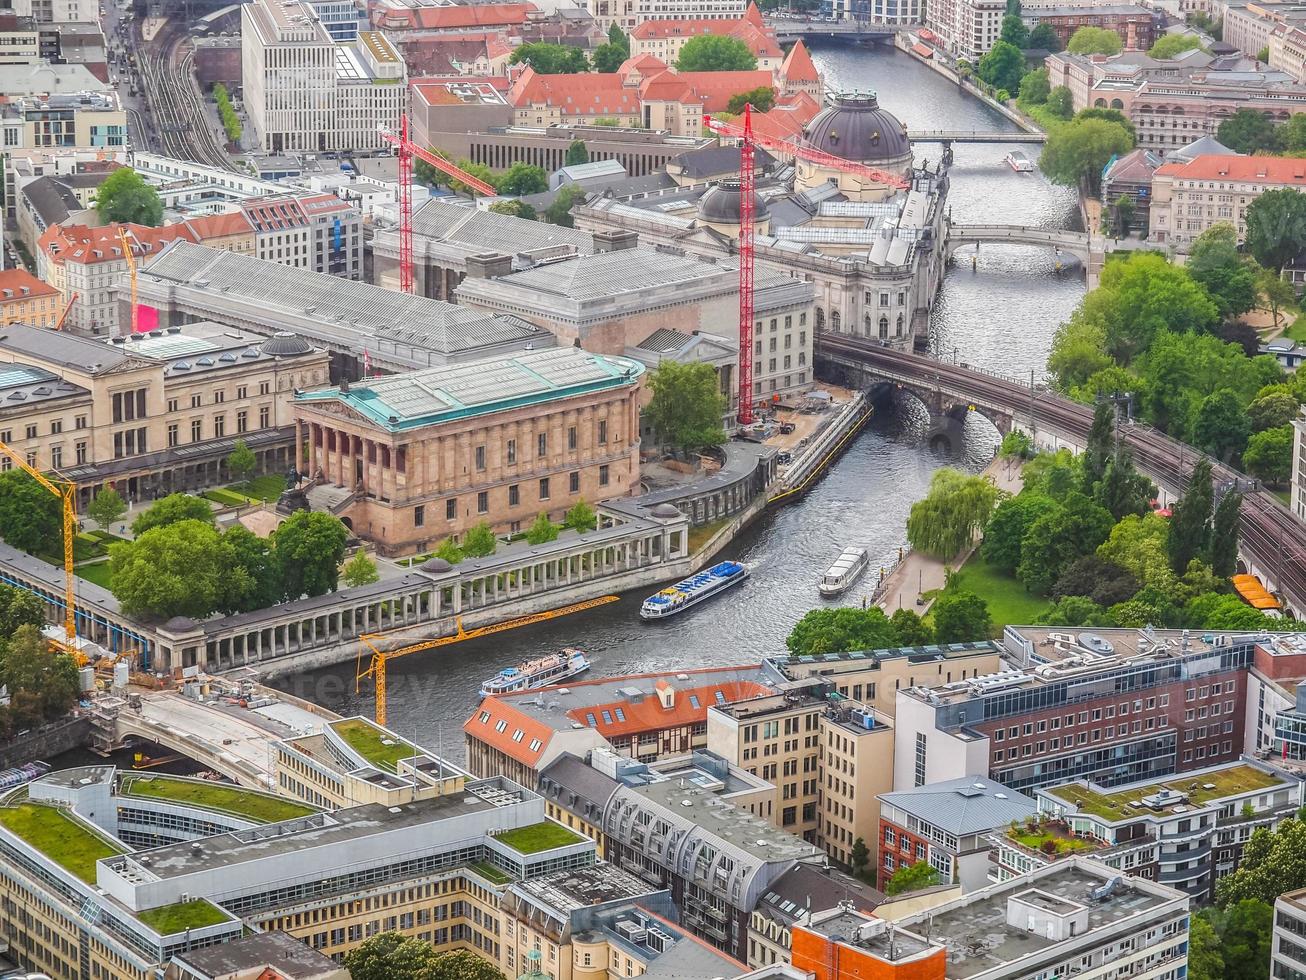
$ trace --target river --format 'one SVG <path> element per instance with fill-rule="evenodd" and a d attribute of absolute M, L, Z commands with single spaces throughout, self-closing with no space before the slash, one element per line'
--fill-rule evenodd
<path fill-rule="evenodd" d="M 723 598 L 663 624 L 643 625 L 635 615 L 643 594 L 623 596 L 619 603 L 519 632 L 510 632 L 392 661 L 388 665 L 389 722 L 396 730 L 457 759 L 462 757 L 460 725 L 476 702 L 479 682 L 504 666 L 570 644 L 588 651 L 595 676 L 753 661 L 782 649 L 790 626 L 817 601 L 814 582 L 843 547 L 854 543 L 869 547 L 877 565 L 890 563 L 905 542 L 904 522 L 912 502 L 923 495 L 933 470 L 944 464 L 978 470 L 992 457 L 997 437 L 990 424 L 974 415 L 967 423 L 964 444 L 951 454 L 930 452 L 920 441 L 926 422 L 920 406 L 907 402 L 896 411 L 879 415 L 803 501 L 765 515 L 729 547 L 726 555 L 758 565 L 751 581 Z M 1052 252 L 1042 248 L 985 245 L 973 270 L 968 255 L 962 255 L 943 283 L 930 323 L 933 348 L 979 366 L 1019 374 L 1043 371 L 1050 337 L 1084 292 L 1076 274 L 1054 274 Z M 882 105 L 914 129 L 1015 131 L 1010 122 L 907 55 L 893 50 L 818 46 L 812 54 L 830 89 L 876 90 Z M 950 201 L 955 221 L 1036 224 L 1051 228 L 1079 227 L 1075 196 L 1035 175 L 1017 175 L 1003 163 L 1009 145 L 961 145 L 956 148 Z M 346 714 L 372 712 L 371 690 L 355 695 L 352 662 L 280 681 L 287 689 Z M 921 146 L 917 156 L 937 159 L 938 146 Z"/>

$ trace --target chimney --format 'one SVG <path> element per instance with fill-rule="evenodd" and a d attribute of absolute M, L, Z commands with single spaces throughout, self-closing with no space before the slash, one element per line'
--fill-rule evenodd
<path fill-rule="evenodd" d="M 485 252 L 468 256 L 466 260 L 466 278 L 476 278 L 493 279 L 508 275 L 512 272 L 512 257 L 507 254 L 496 252 Z"/>
<path fill-rule="evenodd" d="M 596 231 L 592 235 L 595 253 L 613 252 L 632 249 L 638 245 L 638 235 L 635 231 L 610 229 Z"/>

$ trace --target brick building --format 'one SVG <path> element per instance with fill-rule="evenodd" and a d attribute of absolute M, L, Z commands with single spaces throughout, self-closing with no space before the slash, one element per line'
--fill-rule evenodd
<path fill-rule="evenodd" d="M 1088 6 L 1072 5 L 1031 8 L 1023 12 L 1023 18 L 1029 27 L 1044 23 L 1054 30 L 1063 49 L 1078 28 L 1088 26 L 1113 31 L 1120 37 L 1125 50 L 1148 50 L 1154 44 L 1159 32 L 1157 13 L 1149 8 L 1134 4 L 1109 4 Z"/>

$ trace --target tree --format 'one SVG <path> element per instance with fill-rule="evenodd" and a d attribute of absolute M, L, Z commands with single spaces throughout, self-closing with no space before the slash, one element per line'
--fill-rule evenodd
<path fill-rule="evenodd" d="M 1153 58 L 1161 60 L 1171 59 L 1184 52 L 1195 49 L 1205 50 L 1202 45 L 1200 37 L 1195 34 L 1166 34 L 1156 41 L 1148 53 Z"/>
<path fill-rule="evenodd" d="M 1222 121 L 1217 129 L 1217 139 L 1226 146 L 1240 153 L 1249 154 L 1278 152 L 1280 144 L 1273 122 L 1256 110 L 1248 109 L 1239 109 L 1232 115 Z"/>
<path fill-rule="evenodd" d="M 1030 32 L 1027 48 L 1037 50 L 1044 50 L 1054 54 L 1062 49 L 1060 41 L 1055 31 L 1048 23 L 1038 23 Z"/>
<path fill-rule="evenodd" d="M 559 535 L 559 527 L 552 523 L 546 512 L 540 512 L 533 524 L 526 530 L 526 540 L 533 545 L 543 544 L 556 540 Z"/>
<path fill-rule="evenodd" d="M 1172 507 L 1167 549 L 1171 568 L 1176 574 L 1182 574 L 1194 558 L 1198 558 L 1206 551 L 1209 541 L 1213 496 L 1211 463 L 1204 457 L 1196 461 L 1185 493 Z"/>
<path fill-rule="evenodd" d="M 1022 78 L 1019 90 L 1019 98 L 1021 102 L 1036 105 L 1046 103 L 1051 90 L 1047 68 L 1041 68 L 1029 72 Z"/>
<path fill-rule="evenodd" d="M 1292 388 L 1286 384 L 1273 384 L 1261 389 L 1246 409 L 1253 432 L 1258 432 L 1287 425 L 1299 415 L 1300 403 Z"/>
<path fill-rule="evenodd" d="M 1141 515 L 1146 513 L 1157 492 L 1157 487 L 1134 467 L 1131 452 L 1127 449 L 1121 449 L 1116 457 L 1110 460 L 1103 478 L 1094 488 L 1093 499 L 1107 510 L 1116 521 L 1130 514 Z"/>
<path fill-rule="evenodd" d="M 62 507 L 60 499 L 22 470 L 16 468 L 0 473 L 0 537 L 14 547 L 27 552 L 56 552 L 61 539 Z"/>
<path fill-rule="evenodd" d="M 1089 598 L 1081 595 L 1069 595 L 1058 600 L 1038 618 L 1038 624 L 1055 627 L 1079 627 L 1084 626 L 1107 627 L 1115 625 L 1106 609 Z"/>
<path fill-rule="evenodd" d="M 850 854 L 851 862 L 854 873 L 859 877 L 864 875 L 871 858 L 870 852 L 863 838 L 859 836 L 854 842 Z"/>
<path fill-rule="evenodd" d="M 1062 599 L 1069 596 L 1087 597 L 1100 607 L 1109 607 L 1128 600 L 1139 590 L 1140 582 L 1132 573 L 1115 563 L 1102 558 L 1095 554 L 1089 554 L 1077 559 L 1064 569 L 1049 594 L 1054 599 Z"/>
<path fill-rule="evenodd" d="M 457 564 L 465 558 L 464 554 L 453 537 L 447 537 L 433 553 L 433 556 L 442 559 L 452 566 Z"/>
<path fill-rule="evenodd" d="M 987 563 L 1013 574 L 1020 563 L 1022 542 L 1030 526 L 1042 515 L 1058 508 L 1057 502 L 1051 497 L 1033 492 L 1023 492 L 999 503 L 984 530 L 984 537 L 981 547 L 981 555 Z"/>
<path fill-rule="evenodd" d="M 586 192 L 579 184 L 564 185 L 554 197 L 552 201 L 543 213 L 543 221 L 568 228 L 574 227 L 574 220 L 570 213 L 572 208 L 578 199 L 583 201 Z"/>
<path fill-rule="evenodd" d="M 1194 420 L 1193 430 L 1194 442 L 1200 449 L 1227 463 L 1239 457 L 1246 445 L 1250 429 L 1250 422 L 1240 400 L 1234 392 L 1228 389 L 1221 389 L 1203 399 Z"/>
<path fill-rule="evenodd" d="M 1232 223 L 1220 222 L 1198 236 L 1192 247 L 1185 268 L 1192 279 L 1203 286 L 1217 306 L 1221 319 L 1230 320 L 1252 309 L 1257 302 L 1257 271 L 1238 250 L 1237 233 Z"/>
<path fill-rule="evenodd" d="M 888 618 L 879 607 L 873 606 L 865 610 L 848 607 L 824 607 L 809 611 L 795 625 L 786 639 L 786 646 L 794 656 L 805 656 L 827 653 L 883 649 L 898 646 L 899 638 Z"/>
<path fill-rule="evenodd" d="M 1293 428 L 1286 424 L 1258 432 L 1250 436 L 1243 457 L 1243 465 L 1247 473 L 1273 485 L 1282 485 L 1290 478 L 1292 469 Z"/>
<path fill-rule="evenodd" d="M 131 526 L 132 534 L 138 537 L 151 529 L 183 521 L 193 520 L 209 524 L 213 523 L 213 510 L 211 505 L 206 499 L 179 492 L 169 495 L 157 501 L 138 516 Z"/>
<path fill-rule="evenodd" d="M 110 548 L 110 568 L 113 593 L 127 614 L 150 616 L 164 619 L 179 616 L 200 620 L 219 610 L 233 608 L 249 591 L 248 573 L 235 563 L 233 553 L 209 522 L 185 519 L 153 527 L 138 535 L 134 541 L 115 544 Z"/>
<path fill-rule="evenodd" d="M 629 56 L 629 51 L 608 42 L 594 49 L 591 58 L 593 70 L 599 73 L 611 74 L 617 72 Z"/>
<path fill-rule="evenodd" d="M 1 713 L 8 738 L 14 731 L 37 726 L 64 715 L 76 702 L 80 688 L 77 665 L 69 654 L 53 650 L 36 625 L 25 624 L 18 627 L 0 648 L 0 688 L 8 688 L 10 703 L 8 710 Z"/>
<path fill-rule="evenodd" d="M 775 90 L 769 86 L 761 86 L 754 89 L 734 95 L 730 99 L 727 106 L 728 112 L 735 114 L 743 114 L 746 105 L 751 105 L 755 112 L 767 112 L 774 107 L 775 99 Z"/>
<path fill-rule="evenodd" d="M 345 965 L 354 980 L 430 980 L 437 956 L 433 946 L 414 937 L 406 937 L 396 932 L 385 932 L 368 939 L 345 956 Z"/>
<path fill-rule="evenodd" d="M 927 496 L 912 506 L 907 524 L 907 535 L 913 547 L 935 557 L 950 559 L 973 543 L 976 535 L 988 522 L 1000 498 L 996 485 L 988 477 L 966 474 L 946 466 L 934 473 Z"/>
<path fill-rule="evenodd" d="M 922 646 L 932 644 L 934 640 L 934 633 L 930 625 L 911 609 L 905 608 L 898 608 L 890 618 L 890 622 L 897 635 L 897 643 L 902 646 Z"/>
<path fill-rule="evenodd" d="M 1126 238 L 1131 230 L 1135 208 L 1133 198 L 1126 194 L 1120 194 L 1113 203 L 1112 208 L 1115 225 L 1114 234 L 1117 239 Z"/>
<path fill-rule="evenodd" d="M 1046 106 L 1049 112 L 1055 117 L 1066 120 L 1071 119 L 1074 111 L 1073 106 L 1073 95 L 1067 86 L 1057 86 L 1052 88 L 1046 101 Z"/>
<path fill-rule="evenodd" d="M 722 34 L 701 34 L 693 37 L 682 46 L 675 67 L 679 72 L 706 71 L 754 71 L 757 66 L 756 58 L 746 44 L 739 39 Z"/>
<path fill-rule="evenodd" d="M 243 439 L 238 439 L 235 443 L 232 451 L 226 459 L 228 470 L 233 478 L 237 481 L 245 481 L 253 473 L 257 466 L 257 460 L 253 452 Z"/>
<path fill-rule="evenodd" d="M 1168 592 L 1176 581 L 1176 575 L 1171 569 L 1168 554 L 1168 544 L 1171 531 L 1170 523 L 1154 512 L 1141 517 L 1130 515 L 1119 522 L 1111 530 L 1107 540 L 1096 551 L 1096 556 L 1123 568 L 1145 587 Z"/>
<path fill-rule="evenodd" d="M 1268 46 L 1264 46 L 1257 51 L 1256 60 L 1262 63 L 1268 64 L 1269 56 L 1269 50 Z"/>
<path fill-rule="evenodd" d="M 544 170 L 540 167 L 517 161 L 495 181 L 496 187 L 502 194 L 517 196 L 544 192 L 548 190 L 548 181 Z"/>
<path fill-rule="evenodd" d="M 521 200 L 504 200 L 496 202 L 490 206 L 489 210 L 494 213 L 507 215 L 527 220 L 536 220 L 537 213 L 534 207 Z"/>
<path fill-rule="evenodd" d="M 1003 16 L 1001 24 L 1000 40 L 1011 44 L 1020 49 L 1029 48 L 1030 32 L 1019 15 L 1010 13 Z"/>
<path fill-rule="evenodd" d="M 1070 319 L 1059 326 L 1054 334 L 1048 357 L 1048 367 L 1059 389 L 1068 392 L 1085 384 L 1089 378 L 1102 371 L 1115 366 L 1115 361 L 1105 352 L 1106 330 L 1100 319 L 1086 315 L 1083 304 L 1072 313 Z"/>
<path fill-rule="evenodd" d="M 504 975 L 488 961 L 467 950 L 455 950 L 438 954 L 430 971 L 422 980 L 505 980 Z"/>
<path fill-rule="evenodd" d="M 1306 115 L 1298 113 L 1291 116 L 1279 129 L 1279 135 L 1285 151 L 1292 156 L 1301 156 L 1306 153 Z"/>
<path fill-rule="evenodd" d="M 1122 126 L 1133 141 L 1137 141 L 1136 129 L 1131 121 L 1124 114 L 1121 110 L 1105 107 L 1093 106 L 1084 108 L 1074 115 L 1075 120 L 1096 119 L 1117 123 Z"/>
<path fill-rule="evenodd" d="M 236 522 L 221 535 L 224 546 L 229 549 L 233 566 L 245 570 L 245 585 L 243 590 L 233 589 L 229 591 L 225 608 L 232 613 L 270 608 L 281 600 L 282 592 L 279 571 L 274 561 L 270 542 Z"/>
<path fill-rule="evenodd" d="M 1028 435 L 1019 429 L 1013 429 L 1004 436 L 999 448 L 999 455 L 1003 458 L 1027 459 L 1032 455 L 1033 451 L 1032 441 Z"/>
<path fill-rule="evenodd" d="M 1105 474 L 1107 466 L 1114 455 L 1116 442 L 1117 407 L 1114 401 L 1105 399 L 1096 405 L 1092 422 L 1081 458 L 1082 474 L 1082 489 L 1087 494 L 1092 494 L 1095 487 Z"/>
<path fill-rule="evenodd" d="M 1183 268 L 1172 265 L 1160 254 L 1135 252 L 1128 258 L 1108 263 L 1101 274 L 1099 287 L 1085 296 L 1077 313 L 1085 319 L 1097 322 L 1103 329 L 1105 349 L 1119 364 L 1126 365 L 1139 355 L 1150 350 L 1160 332 L 1209 331 L 1219 320 L 1217 307 L 1204 289 L 1193 281 Z"/>
<path fill-rule="evenodd" d="M 1113 156 L 1120 156 L 1132 149 L 1133 142 L 1126 130 L 1118 124 L 1098 119 L 1075 120 L 1049 134 L 1039 160 L 1039 166 L 1047 177 L 1055 183 L 1073 187 L 1087 185 L 1092 193 L 1098 193 L 1103 168 Z"/>
<path fill-rule="evenodd" d="M 1224 495 L 1216 506 L 1212 521 L 1210 552 L 1210 562 L 1213 573 L 1221 579 L 1226 579 L 1236 573 L 1239 528 L 1238 524 L 1242 495 L 1236 491 L 1230 490 Z"/>
<path fill-rule="evenodd" d="M 1068 53 L 1084 55 L 1097 54 L 1112 55 L 1120 53 L 1123 46 L 1119 36 L 1115 31 L 1094 27 L 1087 26 L 1078 28 L 1070 38 L 1067 47 Z"/>
<path fill-rule="evenodd" d="M 992 621 L 986 602 L 974 593 L 964 590 L 947 589 L 935 602 L 931 610 L 934 619 L 935 643 L 942 644 L 976 641 L 989 638 L 992 628 Z"/>
<path fill-rule="evenodd" d="M 96 192 L 95 205 L 100 221 L 105 224 L 129 222 L 154 227 L 161 225 L 163 214 L 163 204 L 158 192 L 131 167 L 120 167 L 108 176 Z"/>
<path fill-rule="evenodd" d="M 572 166 L 585 164 L 589 162 L 589 152 L 586 143 L 580 139 L 575 139 L 569 144 L 564 161 L 566 166 Z"/>
<path fill-rule="evenodd" d="M 521 45 L 515 49 L 509 59 L 511 64 L 527 64 L 539 74 L 566 74 L 583 73 L 589 71 L 589 64 L 584 51 L 576 47 L 546 42 L 531 42 Z"/>
<path fill-rule="evenodd" d="M 978 66 L 978 75 L 983 81 L 996 88 L 1006 89 L 1010 92 L 1018 91 L 1025 68 L 1025 60 L 1023 52 L 1016 45 L 1000 40 L 980 59 Z"/>
<path fill-rule="evenodd" d="M 359 548 L 354 555 L 341 569 L 341 577 L 347 587 L 355 587 L 375 583 L 380 579 L 376 564 L 367 554 L 363 548 Z"/>
<path fill-rule="evenodd" d="M 1271 903 L 1255 899 L 1245 899 L 1225 909 L 1221 948 L 1227 980 L 1262 980 L 1270 976 L 1271 942 L 1274 915 Z"/>
<path fill-rule="evenodd" d="M 608 42 L 617 46 L 629 52 L 629 38 L 617 23 L 613 23 L 608 30 Z"/>
<path fill-rule="evenodd" d="M 650 376 L 649 385 L 652 395 L 645 409 L 645 416 L 660 441 L 679 450 L 686 456 L 692 451 L 703 447 L 719 445 L 725 441 L 722 419 L 727 407 L 726 398 L 721 394 L 716 371 L 709 365 L 703 362 L 683 364 L 667 360 L 661 362 Z"/>
<path fill-rule="evenodd" d="M 0 638 L 10 637 L 22 626 L 27 625 L 40 629 L 45 623 L 45 609 L 43 600 L 35 593 L 14 586 L 0 585 Z"/>
<path fill-rule="evenodd" d="M 891 897 L 939 884 L 941 880 L 939 873 L 928 861 L 920 860 L 913 864 L 898 868 L 888 879 L 883 888 L 885 894 Z"/>
<path fill-rule="evenodd" d="M 566 513 L 564 520 L 564 526 L 582 533 L 594 530 L 597 525 L 597 517 L 593 508 L 582 499 Z"/>
<path fill-rule="evenodd" d="M 1236 870 L 1216 881 L 1216 904 L 1225 908 L 1247 899 L 1253 899 L 1270 904 L 1280 895 L 1306 886 L 1306 822 L 1300 819 L 1286 819 L 1273 831 L 1263 827 L 1255 830 L 1245 845 L 1241 859 Z"/>
<path fill-rule="evenodd" d="M 1280 275 L 1285 265 L 1306 247 L 1306 196 L 1294 188 L 1281 188 L 1264 192 L 1249 204 L 1245 213 L 1246 242 L 1257 262 L 1273 274 Z"/>
<path fill-rule="evenodd" d="M 333 515 L 317 512 L 299 511 L 292 515 L 276 530 L 273 540 L 273 551 L 280 574 L 284 598 L 292 601 L 301 597 L 322 595 L 337 589 L 340 566 L 344 556 L 348 533 L 342 522 Z"/>
<path fill-rule="evenodd" d="M 1107 540 L 1115 522 L 1109 511 L 1082 494 L 1072 491 L 1065 496 L 1058 507 L 1042 515 L 1031 524 L 1021 544 L 1021 561 L 1016 571 L 1017 576 L 1029 591 L 1046 594 L 1068 566 L 1077 559 L 1092 552 Z"/>
<path fill-rule="evenodd" d="M 465 557 L 472 558 L 486 557 L 493 554 L 497 548 L 498 541 L 487 521 L 480 521 L 464 533 L 461 545 L 461 549 Z"/>
<path fill-rule="evenodd" d="M 1188 959 L 1188 977 L 1192 980 L 1224 980 L 1225 968 L 1220 946 L 1220 940 L 1210 921 L 1209 910 L 1204 910 L 1190 918 L 1190 925 Z"/>
<path fill-rule="evenodd" d="M 1208 335 L 1186 336 L 1163 330 L 1156 335 L 1145 357 L 1140 358 L 1138 366 L 1145 381 L 1138 401 L 1146 418 L 1157 427 L 1182 439 L 1189 439 L 1194 418 L 1206 393 L 1224 388 L 1232 389 L 1246 404 L 1264 384 L 1281 381 L 1282 371 L 1272 358 L 1261 356 L 1248 359 L 1241 348 Z"/>
<path fill-rule="evenodd" d="M 96 522 L 102 529 L 108 530 L 126 514 L 128 506 L 121 496 L 112 485 L 105 485 L 96 494 L 86 509 L 86 515 Z"/>
<path fill-rule="evenodd" d="M 1292 303 L 1296 297 L 1293 285 L 1282 277 L 1282 273 L 1269 269 L 1262 269 L 1257 277 L 1257 288 L 1271 312 L 1274 326 L 1278 327 L 1280 309 Z M 1306 114 L 1300 114 L 1305 119 Z"/>

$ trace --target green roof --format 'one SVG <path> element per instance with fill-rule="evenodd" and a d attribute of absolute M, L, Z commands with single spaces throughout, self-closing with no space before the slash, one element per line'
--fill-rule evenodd
<path fill-rule="evenodd" d="M 582 842 L 586 839 L 560 824 L 547 820 L 543 822 L 512 830 L 496 835 L 498 841 L 523 854 L 532 854 L 568 845 Z"/>
<path fill-rule="evenodd" d="M 304 816 L 318 811 L 309 805 L 230 785 L 162 776 L 124 776 L 118 790 L 123 795 L 138 798 L 149 798 L 198 807 L 244 818 L 256 823 L 272 823 Z"/>
<path fill-rule="evenodd" d="M 423 751 L 406 741 L 363 719 L 348 719 L 331 723 L 331 728 L 372 766 L 396 773 L 399 760 L 425 755 Z"/>
<path fill-rule="evenodd" d="M 468 868 L 494 884 L 506 884 L 513 880 L 511 875 L 486 861 L 471 863 Z"/>
<path fill-rule="evenodd" d="M 1148 812 L 1127 806 L 1132 802 L 1167 789 L 1187 794 L 1186 805 L 1199 806 L 1234 795 L 1283 785 L 1282 777 L 1245 764 L 1238 764 L 1228 768 L 1204 773 L 1191 773 L 1163 782 L 1133 787 L 1112 793 L 1102 793 L 1077 783 L 1067 784 L 1046 790 L 1051 796 L 1074 805 L 1080 812 L 1115 820 Z"/>
<path fill-rule="evenodd" d="M 196 929 L 232 920 L 230 916 L 204 898 L 141 911 L 137 916 L 140 921 L 163 936 L 167 936 L 182 932 L 188 929 Z"/>
<path fill-rule="evenodd" d="M 96 833 L 85 823 L 59 808 L 42 804 L 28 802 L 0 808 L 0 824 L 52 861 L 88 884 L 96 884 L 96 861 L 125 853 L 123 848 Z"/>

